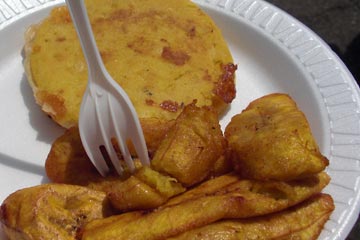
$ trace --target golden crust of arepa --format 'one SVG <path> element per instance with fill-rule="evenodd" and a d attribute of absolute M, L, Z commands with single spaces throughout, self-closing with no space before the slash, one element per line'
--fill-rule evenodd
<path fill-rule="evenodd" d="M 95 37 L 102 57 L 106 67 L 114 79 L 125 89 L 133 103 L 143 126 L 147 142 L 152 141 L 153 131 L 166 131 L 173 121 L 180 113 L 183 107 L 196 99 L 198 106 L 210 106 L 220 113 L 235 96 L 234 76 L 235 66 L 228 48 L 219 30 L 211 19 L 190 0 L 139 0 L 135 1 L 87 0 L 86 2 Z M 25 69 L 37 102 L 56 122 L 67 128 L 77 124 L 81 100 L 87 84 L 87 68 L 78 39 L 66 6 L 61 6 L 53 9 L 48 17 L 38 24 L 30 28 L 26 34 L 25 57 Z"/>

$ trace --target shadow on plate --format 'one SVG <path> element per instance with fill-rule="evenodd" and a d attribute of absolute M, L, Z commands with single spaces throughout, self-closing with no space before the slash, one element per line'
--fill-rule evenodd
<path fill-rule="evenodd" d="M 2 165 L 16 169 L 27 172 L 42 176 L 46 175 L 45 174 L 45 170 L 44 167 L 36 164 L 30 163 L 26 161 L 19 159 L 13 157 L 5 154 L 4 153 L 0 153 L 0 164 Z"/>
<path fill-rule="evenodd" d="M 28 82 L 26 75 L 24 73 L 20 84 L 20 88 L 25 106 L 29 109 L 29 114 L 30 124 L 34 130 L 35 129 L 38 134 L 37 136 L 37 140 L 47 143 L 51 144 L 54 140 L 64 132 L 64 128 L 63 128 L 57 124 L 41 110 L 40 106 L 36 103 L 33 94 L 33 92 Z"/>
<path fill-rule="evenodd" d="M 43 184 L 51 182 L 50 181 L 47 176 L 45 170 L 44 166 L 38 165 L 24 160 L 18 159 L 3 153 L 0 153 L 0 165 L 1 165 L 25 172 L 30 173 L 41 176 L 42 178 L 39 184 Z M 1 237 L 1 233 L 0 235 L 0 239 L 4 239 L 2 238 Z"/>

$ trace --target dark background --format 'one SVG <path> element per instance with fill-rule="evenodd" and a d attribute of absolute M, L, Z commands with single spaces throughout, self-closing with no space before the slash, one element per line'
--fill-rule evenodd
<path fill-rule="evenodd" d="M 329 44 L 332 49 L 336 52 L 347 66 L 359 84 L 360 80 L 360 0 L 267 0 L 267 1 L 284 10 L 299 20 L 310 28 Z"/>
<path fill-rule="evenodd" d="M 267 0 L 267 1 L 284 10 L 299 20 L 310 28 L 322 38 L 344 62 L 352 73 L 358 84 L 360 83 L 360 0 Z M 352 231 L 346 240 L 360 240 L 360 221 L 359 218 Z"/>

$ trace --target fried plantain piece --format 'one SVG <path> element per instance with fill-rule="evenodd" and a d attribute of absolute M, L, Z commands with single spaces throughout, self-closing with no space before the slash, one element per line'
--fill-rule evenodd
<path fill-rule="evenodd" d="M 204 197 L 180 204 L 147 213 L 144 212 L 143 216 L 133 220 L 123 220 L 120 214 L 118 217 L 112 217 L 112 221 L 107 221 L 106 225 L 101 221 L 93 221 L 85 226 L 81 240 L 93 240 L 97 239 L 101 240 L 114 239 L 161 239 L 176 235 L 194 227 L 199 227 L 225 217 L 233 208 L 234 204 L 239 204 L 243 201 L 242 197 L 235 194 L 224 194 L 226 195 L 210 196 Z M 201 211 L 201 209 L 206 209 L 206 211 Z"/>
<path fill-rule="evenodd" d="M 112 214 L 105 193 L 78 186 L 59 184 L 46 184 L 19 190 L 8 196 L 1 205 L 1 211 L 0 218 L 4 231 L 10 240 L 29 239 L 36 239 L 51 240 L 55 239 L 62 240 L 74 240 L 77 230 L 84 224 L 95 219 L 103 218 Z"/>
<path fill-rule="evenodd" d="M 231 173 L 229 174 L 223 175 L 206 181 L 199 185 L 194 188 L 188 190 L 182 194 L 176 197 L 170 199 L 167 203 L 162 206 L 166 207 L 167 206 L 179 204 L 179 203 L 194 199 L 208 195 L 214 194 L 222 189 L 226 189 L 227 187 L 240 181 L 240 177 L 236 174 L 235 173 Z"/>
<path fill-rule="evenodd" d="M 50 180 L 56 183 L 62 183 L 86 186 L 92 189 L 103 191 L 107 193 L 110 201 L 115 208 L 121 211 L 138 210 L 151 209 L 159 206 L 167 201 L 169 197 L 173 196 L 185 191 L 185 188 L 173 178 L 161 174 L 148 168 L 142 168 L 137 171 L 134 176 L 125 175 L 120 177 L 115 173 L 110 173 L 110 175 L 103 177 L 98 173 L 88 158 L 83 148 L 77 128 L 70 128 L 53 143 L 45 165 L 47 175 Z"/>
<path fill-rule="evenodd" d="M 185 107 L 184 111 L 174 123 L 172 130 L 166 135 L 161 144 L 162 146 L 156 153 L 152 162 L 152 168 L 167 175 L 171 175 L 180 182 L 182 180 L 186 183 L 196 183 L 211 175 L 218 175 L 230 170 L 230 165 L 224 155 L 226 146 L 225 140 L 223 136 L 217 119 L 217 115 L 211 110 L 205 107 L 201 108 L 197 107 L 193 103 Z M 69 129 L 53 143 L 45 164 L 46 172 L 49 179 L 54 182 L 90 186 L 99 189 L 108 182 L 114 182 L 119 181 L 117 174 L 111 174 L 105 178 L 102 177 L 91 163 L 84 150 L 79 135 L 78 128 L 74 128 Z M 126 179 L 130 175 L 125 175 L 122 179 Z M 115 147 L 120 156 L 119 150 Z"/>
<path fill-rule="evenodd" d="M 233 168 L 231 160 L 227 155 L 227 153 L 225 153 L 225 155 L 220 156 L 215 162 L 210 174 L 211 178 L 220 176 L 228 173 L 234 170 L 233 169 Z"/>
<path fill-rule="evenodd" d="M 161 195 L 158 191 L 136 177 L 132 176 L 125 181 L 112 187 L 107 194 L 108 197 L 113 207 L 122 212 L 134 210 L 142 210 L 155 208 L 166 202 L 167 198 Z"/>
<path fill-rule="evenodd" d="M 79 134 L 78 128 L 73 127 L 65 131 L 64 134 L 54 141 L 51 148 L 45 163 L 45 167 L 46 173 L 51 182 L 58 183 L 85 186 L 92 189 L 106 192 L 110 189 L 116 188 L 130 176 L 126 173 L 121 177 L 114 171 L 110 171 L 110 174 L 105 177 L 102 177 L 93 165 L 87 156 L 85 151 L 83 148 Z"/>
<path fill-rule="evenodd" d="M 153 156 L 166 134 L 169 130 L 174 124 L 175 123 L 175 119 L 164 122 L 158 119 L 147 119 L 146 121 L 142 121 L 141 123 L 146 143 L 149 153 L 150 156 Z M 137 155 L 134 147 L 130 142 L 128 145 L 130 153 L 133 155 Z"/>
<path fill-rule="evenodd" d="M 266 182 L 246 180 L 240 180 L 235 174 L 228 176 L 220 177 L 210 180 L 199 187 L 176 197 L 167 204 L 149 212 L 143 212 L 141 217 L 131 220 L 124 220 L 121 215 L 113 217 L 109 220 L 95 220 L 85 226 L 82 232 L 82 240 L 133 239 L 162 239 L 174 236 L 193 229 L 204 226 L 222 219 L 235 218 L 245 218 L 263 215 L 283 210 L 307 199 L 314 194 L 319 192 L 329 183 L 329 178 L 326 173 L 321 173 L 308 179 L 296 181 L 290 183 L 280 182 Z"/>
<path fill-rule="evenodd" d="M 216 163 L 225 164 L 227 161 L 219 162 L 218 159 L 225 155 L 226 143 L 221 130 L 216 112 L 206 107 L 197 107 L 195 102 L 184 107 L 183 111 L 176 120 L 174 125 L 166 135 L 156 152 L 151 162 L 152 168 L 158 171 L 169 175 L 175 178 L 185 186 L 190 186 L 200 182 L 209 177 L 213 170 Z M 222 167 L 216 167 L 220 169 Z"/>
<path fill-rule="evenodd" d="M 148 167 L 144 167 L 140 169 L 132 176 L 125 181 L 115 185 L 107 190 L 109 200 L 115 208 L 121 211 L 142 210 L 155 208 L 166 202 L 169 198 L 179 194 L 186 190 L 176 179 L 163 175 L 155 171 Z"/>
<path fill-rule="evenodd" d="M 101 176 L 89 160 L 82 146 L 78 130 L 77 128 L 71 128 L 54 142 L 45 164 L 46 172 L 50 180 L 56 183 L 61 183 L 81 185 L 97 190 L 106 192 L 113 207 L 121 211 L 140 210 L 155 208 L 166 202 L 170 195 L 172 196 L 184 191 L 184 188 L 172 178 L 160 174 L 148 168 L 144 169 L 139 169 L 134 176 L 130 176 L 125 175 L 120 178 L 115 172 L 105 177 Z M 160 181 L 162 184 L 160 187 Z"/>
<path fill-rule="evenodd" d="M 240 239 L 244 240 L 249 239 L 277 239 L 281 240 L 290 239 L 306 240 L 317 239 L 325 223 L 334 209 L 334 204 L 330 195 L 324 194 L 318 194 L 313 197 L 298 205 L 296 207 L 290 208 L 281 212 L 260 217 L 238 220 L 224 220 L 199 228 L 185 232 L 178 236 L 168 239 L 175 240 L 190 239 L 194 240 L 201 239 L 214 240 L 218 239 L 225 240 L 236 240 Z"/>
<path fill-rule="evenodd" d="M 92 182 L 101 181 L 102 178 L 87 156 L 85 151 L 82 145 L 79 133 L 78 128 L 74 127 L 65 131 L 64 134 L 55 140 L 46 159 L 45 166 L 46 174 L 51 181 L 55 183 L 60 183 L 80 185 L 86 186 Z"/>
<path fill-rule="evenodd" d="M 127 222 L 134 221 L 137 219 L 141 218 L 144 214 L 144 212 L 142 211 L 130 211 L 132 212 L 128 212 L 117 215 L 115 215 L 105 218 L 101 219 L 104 220 L 100 222 L 96 220 L 94 220 L 88 223 L 88 224 L 92 226 L 92 230 L 94 231 L 98 231 L 104 227 L 105 227 L 110 224 L 111 224 L 115 221 L 122 222 Z M 79 229 L 76 240 L 77 239 L 82 239 L 81 236 L 84 235 L 84 228 L 81 229 Z M 97 229 L 99 230 L 94 230 Z"/>
<path fill-rule="evenodd" d="M 138 170 L 135 174 L 135 176 L 144 182 L 145 182 L 150 186 L 155 189 L 168 199 L 169 198 L 179 194 L 180 193 L 184 192 L 186 190 L 177 180 L 177 179 L 166 176 L 150 168 L 145 166 Z"/>
<path fill-rule="evenodd" d="M 233 212 L 234 216 L 227 216 L 229 217 L 242 218 L 256 216 L 278 211 L 294 205 L 305 200 L 314 194 L 320 192 L 324 187 L 328 185 L 330 178 L 324 171 L 320 173 L 303 179 L 286 182 L 278 181 L 265 181 L 241 179 L 237 174 L 233 173 L 225 175 L 206 181 L 197 187 L 169 200 L 163 207 L 167 207 L 200 198 L 206 196 L 222 194 L 233 192 L 242 196 L 244 200 L 240 207 L 239 211 L 235 207 Z"/>
<path fill-rule="evenodd" d="M 330 212 L 329 215 L 324 215 L 324 216 L 320 218 L 310 226 L 309 226 L 306 228 L 296 232 L 294 232 L 286 236 L 285 236 L 278 238 L 275 239 L 279 240 L 294 240 L 292 239 L 299 240 L 314 240 L 318 239 L 318 238 L 321 233 L 322 229 L 323 229 L 325 224 L 329 219 Z"/>
<path fill-rule="evenodd" d="M 237 173 L 233 172 L 228 174 L 217 177 L 204 182 L 198 186 L 185 192 L 182 194 L 169 200 L 164 206 L 174 205 L 197 198 L 208 195 L 219 193 L 219 192 L 231 189 L 236 189 L 240 192 L 260 194 L 266 196 L 271 196 L 275 199 L 300 199 L 300 201 L 313 193 L 321 191 L 330 181 L 330 177 L 324 172 L 303 179 L 286 182 L 278 181 L 266 181 L 242 179 Z"/>
<path fill-rule="evenodd" d="M 87 156 L 80 139 L 79 131 L 77 127 L 73 127 L 66 130 L 63 135 L 62 135 L 55 140 L 52 145 L 46 160 L 45 165 L 46 174 L 51 181 L 55 183 L 59 183 L 72 184 L 86 186 L 99 190 L 103 190 L 109 186 L 117 183 L 115 182 L 122 182 L 130 176 L 126 171 L 120 179 L 118 174 L 112 171 L 105 178 L 100 175 Z M 141 164 L 135 158 L 135 165 L 137 169 L 141 169 Z M 119 158 L 121 158 L 120 151 L 116 146 L 115 151 L 119 154 Z M 114 170 L 111 167 L 110 170 Z"/>
<path fill-rule="evenodd" d="M 82 146 L 77 127 L 68 130 L 54 142 L 45 164 L 47 174 L 50 180 L 55 182 L 81 185 L 107 192 L 114 207 L 122 211 L 151 209 L 164 203 L 171 197 L 186 190 L 182 185 L 181 180 L 187 184 L 195 184 L 212 175 L 216 175 L 229 170 L 229 165 L 224 156 L 225 150 L 225 141 L 218 122 L 216 113 L 207 108 L 196 107 L 195 102 L 185 107 L 184 111 L 175 122 L 174 128 L 166 136 L 152 161 L 152 167 L 160 172 L 147 168 L 139 169 L 132 177 L 126 176 L 119 178 L 115 173 L 105 177 L 101 177 L 89 160 Z M 195 121 L 196 125 L 192 126 Z"/>
<path fill-rule="evenodd" d="M 264 180 L 272 179 L 286 181 L 307 176 L 323 171 L 328 164 L 328 159 L 320 153 L 318 146 L 312 135 L 310 127 L 304 114 L 297 107 L 295 102 L 287 94 L 270 94 L 251 102 L 247 108 L 240 114 L 234 116 L 228 125 L 225 130 L 225 135 L 232 153 L 231 156 L 235 168 L 242 177 Z"/>

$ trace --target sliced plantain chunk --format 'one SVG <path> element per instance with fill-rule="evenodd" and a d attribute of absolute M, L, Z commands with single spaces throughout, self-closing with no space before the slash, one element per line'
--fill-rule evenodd
<path fill-rule="evenodd" d="M 51 240 L 74 240 L 77 232 L 84 224 L 95 219 L 99 219 L 109 216 L 111 212 L 105 193 L 78 186 L 59 184 L 46 184 L 19 190 L 8 196 L 1 205 L 0 221 L 6 234 L 10 240 L 34 239 Z"/>
<path fill-rule="evenodd" d="M 328 159 L 320 153 L 319 148 L 313 137 L 309 124 L 304 114 L 298 108 L 296 104 L 288 95 L 278 93 L 268 95 L 260 98 L 250 103 L 248 107 L 241 113 L 233 117 L 230 123 L 225 130 L 225 136 L 229 143 L 234 167 L 243 177 L 264 180 L 270 179 L 287 181 L 304 177 L 323 171 L 329 163 Z"/>

